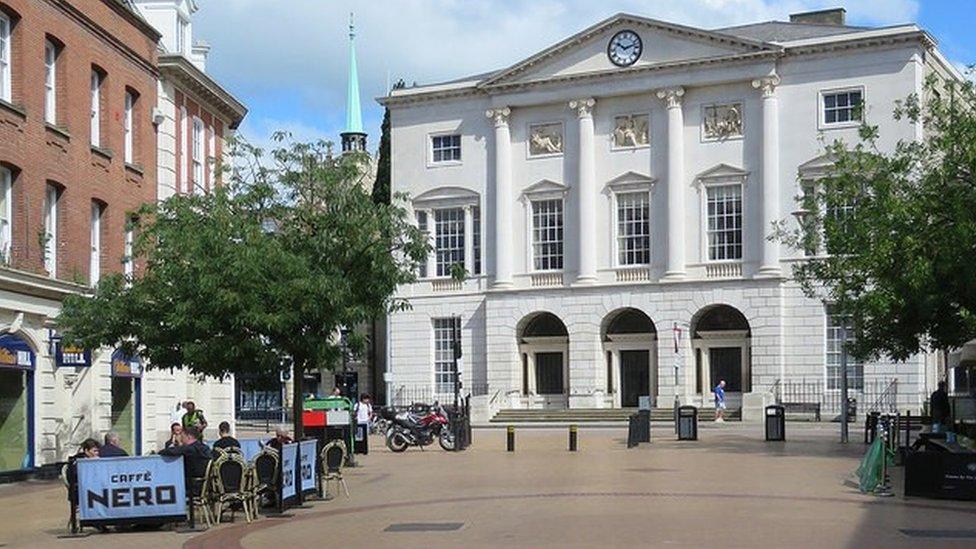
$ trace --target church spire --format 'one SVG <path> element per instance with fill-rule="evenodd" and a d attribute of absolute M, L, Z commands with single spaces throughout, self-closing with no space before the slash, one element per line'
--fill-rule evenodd
<path fill-rule="evenodd" d="M 363 129 L 359 87 L 358 70 L 355 51 L 355 30 L 352 12 L 350 13 L 349 26 L 349 72 L 348 77 L 346 122 L 344 132 L 340 134 L 342 142 L 342 149 L 343 153 L 366 151 L 366 134 Z"/>

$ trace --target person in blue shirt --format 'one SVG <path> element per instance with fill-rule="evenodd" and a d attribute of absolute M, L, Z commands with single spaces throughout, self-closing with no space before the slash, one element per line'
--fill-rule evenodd
<path fill-rule="evenodd" d="M 725 380 L 720 380 L 718 384 L 714 389 L 715 407 L 715 422 L 724 422 L 724 413 L 726 408 L 725 397 L 725 392 L 724 388 L 726 384 Z"/>

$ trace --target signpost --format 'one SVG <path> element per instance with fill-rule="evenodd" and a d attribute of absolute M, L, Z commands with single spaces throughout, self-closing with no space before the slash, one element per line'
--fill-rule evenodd
<path fill-rule="evenodd" d="M 81 526 L 96 526 L 130 524 L 157 524 L 167 522 L 183 522 L 186 518 L 186 490 L 183 457 L 144 456 L 77 460 L 79 517 Z"/>

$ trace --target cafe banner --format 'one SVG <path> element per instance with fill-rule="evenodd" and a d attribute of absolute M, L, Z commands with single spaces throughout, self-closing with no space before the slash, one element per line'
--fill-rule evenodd
<path fill-rule="evenodd" d="M 296 497 L 296 467 L 298 464 L 298 455 L 299 443 L 290 443 L 282 445 L 281 456 L 281 473 L 282 477 L 281 488 L 281 495 L 282 501 L 288 501 Z"/>
<path fill-rule="evenodd" d="M 301 492 L 305 494 L 318 490 L 316 489 L 317 440 L 307 440 L 300 443 L 300 452 Z"/>
<path fill-rule="evenodd" d="M 144 519 L 155 521 L 162 519 L 184 520 L 186 515 L 186 498 L 183 457 L 152 456 L 88 459 L 77 459 L 79 516 L 83 524 L 90 521 L 138 522 Z"/>

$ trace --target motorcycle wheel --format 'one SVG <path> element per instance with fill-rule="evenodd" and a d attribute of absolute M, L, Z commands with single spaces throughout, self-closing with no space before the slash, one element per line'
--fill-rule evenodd
<path fill-rule="evenodd" d="M 403 435 L 396 431 L 391 431 L 387 438 L 387 445 L 390 450 L 395 453 L 401 453 L 407 450 L 409 443 Z"/>
<path fill-rule="evenodd" d="M 443 450 L 448 451 L 453 451 L 455 447 L 455 438 L 453 434 L 450 429 L 444 428 L 440 434 L 439 439 L 439 443 Z"/>

